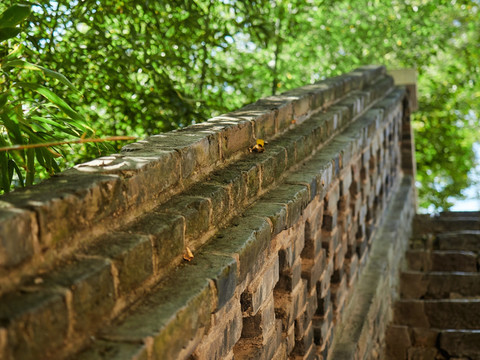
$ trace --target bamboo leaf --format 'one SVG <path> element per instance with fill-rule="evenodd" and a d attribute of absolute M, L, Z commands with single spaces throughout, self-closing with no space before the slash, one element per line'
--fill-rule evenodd
<path fill-rule="evenodd" d="M 11 116 L 13 113 L 13 111 L 6 111 L 8 112 L 3 112 L 0 114 L 0 118 L 1 118 L 9 136 L 13 143 L 19 144 L 23 144 L 23 138 L 21 132 L 19 123 L 12 119 Z M 14 109 L 9 108 L 12 110 Z"/>
<path fill-rule="evenodd" d="M 9 166 L 11 166 L 15 171 L 18 177 L 21 188 L 25 186 L 24 182 L 23 175 L 20 169 L 14 160 L 9 160 Z"/>
<path fill-rule="evenodd" d="M 30 13 L 30 5 L 17 4 L 12 6 L 5 11 L 0 15 L 0 28 L 7 28 L 14 27 L 28 17 Z"/>
<path fill-rule="evenodd" d="M 10 183 L 8 177 L 8 159 L 7 161 L 8 154 L 6 153 L 0 153 L 0 173 L 1 187 L 5 192 L 9 192 L 10 188 Z"/>
<path fill-rule="evenodd" d="M 14 161 L 10 159 L 7 164 L 8 176 L 8 180 L 9 184 L 11 184 L 13 179 L 13 176 L 14 168 L 15 167 L 11 166 L 11 162 L 13 162 Z"/>
<path fill-rule="evenodd" d="M 57 72 L 35 64 L 22 60 L 12 60 L 5 63 L 2 67 L 6 68 L 9 67 L 19 67 L 24 69 L 38 71 L 42 71 L 46 75 L 58 80 L 62 83 L 67 86 L 72 90 L 76 92 L 79 92 L 71 82 L 63 75 Z"/>
<path fill-rule="evenodd" d="M 35 148 L 35 155 L 38 162 L 42 167 L 47 168 L 43 154 L 43 153 L 40 148 Z"/>
<path fill-rule="evenodd" d="M 20 82 L 17 85 L 24 88 L 28 88 L 36 92 L 41 95 L 54 104 L 72 119 L 73 119 L 83 124 L 83 118 L 74 110 L 61 98 L 49 89 L 43 86 L 37 84 Z M 81 125 L 84 127 L 86 125 Z"/>

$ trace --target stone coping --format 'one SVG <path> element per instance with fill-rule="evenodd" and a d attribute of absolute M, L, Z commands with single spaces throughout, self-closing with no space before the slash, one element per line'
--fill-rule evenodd
<path fill-rule="evenodd" d="M 392 84 L 391 78 L 384 77 L 385 67 L 364 67 L 347 74 L 285 93 L 260 100 L 239 110 L 181 130 L 153 136 L 139 142 L 125 146 L 120 154 L 116 154 L 78 165 L 36 186 L 16 191 L 0 197 L 0 271 L 32 262 L 50 263 L 59 251 L 73 249 L 86 238 L 94 239 L 109 230 L 114 229 L 166 201 L 173 195 L 184 191 L 216 171 L 247 155 L 256 138 L 262 137 L 266 140 L 276 139 L 287 134 L 300 135 L 300 125 L 315 114 L 321 115 L 328 109 L 327 116 L 333 116 L 333 120 L 324 120 L 334 131 L 338 130 L 337 121 L 345 122 L 386 92 Z M 318 141 L 324 141 L 334 133 L 322 129 Z M 288 165 L 293 165 L 292 159 L 298 160 L 290 155 Z M 381 86 L 372 87 L 380 78 Z"/>

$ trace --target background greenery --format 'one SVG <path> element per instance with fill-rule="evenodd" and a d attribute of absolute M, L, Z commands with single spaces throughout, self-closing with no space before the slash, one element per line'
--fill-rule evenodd
<path fill-rule="evenodd" d="M 93 137 L 132 135 L 141 137 L 198 122 L 266 96 L 349 71 L 363 64 L 385 64 L 388 68 L 417 67 L 419 74 L 419 111 L 414 116 L 418 170 L 418 185 L 421 205 L 444 209 L 449 207 L 448 196 L 461 197 L 460 191 L 469 185 L 468 171 L 474 163 L 472 144 L 480 136 L 479 116 L 480 32 L 479 0 L 322 0 L 256 0 L 252 1 L 220 0 L 151 1 L 87 0 L 61 1 L 40 0 L 27 6 L 32 10 L 16 27 L 19 35 L 2 40 L 2 23 L 0 19 L 0 136 L 1 146 Z M 118 142 L 109 147 L 87 144 L 0 152 L 3 191 L 8 191 L 11 185 L 34 182 L 47 173 L 119 148 L 122 144 Z M 18 2 L 5 0 L 0 5 L 0 13 Z M 12 60 L 41 65 L 40 69 L 24 63 L 5 64 Z"/>

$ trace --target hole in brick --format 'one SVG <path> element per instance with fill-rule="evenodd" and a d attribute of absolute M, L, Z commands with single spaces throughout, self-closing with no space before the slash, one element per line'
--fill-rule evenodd
<path fill-rule="evenodd" d="M 243 312 L 245 312 L 252 308 L 252 297 L 250 293 L 246 292 L 245 292 L 241 294 L 241 300 L 240 298 L 241 304 L 241 308 Z"/>
<path fill-rule="evenodd" d="M 365 220 L 366 220 L 367 223 L 369 221 L 372 220 L 373 216 L 372 218 L 372 212 L 370 208 L 368 208 L 367 211 Z"/>
<path fill-rule="evenodd" d="M 333 274 L 331 278 L 331 283 L 336 284 L 340 283 L 342 279 L 343 275 L 343 267 L 341 267 L 333 272 Z"/>
<path fill-rule="evenodd" d="M 350 245 L 347 245 L 347 250 L 345 256 L 346 259 L 351 259 L 352 257 L 356 252 L 356 245 L 354 244 Z"/>
<path fill-rule="evenodd" d="M 325 215 L 323 216 L 322 229 L 327 231 L 331 231 L 336 227 L 337 219 L 336 215 Z"/>
<path fill-rule="evenodd" d="M 376 165 L 376 161 L 375 156 L 371 156 L 369 160 L 369 165 L 370 173 L 376 172 L 375 171 Z"/>
<path fill-rule="evenodd" d="M 285 268 L 288 266 L 287 261 L 287 254 L 285 249 L 280 249 L 278 254 L 279 258 L 279 268 L 280 272 Z"/>
<path fill-rule="evenodd" d="M 261 314 L 258 314 L 254 316 L 245 317 L 243 318 L 242 337 L 245 338 L 251 338 L 256 337 L 262 335 L 262 328 L 261 330 L 262 319 Z"/>
<path fill-rule="evenodd" d="M 314 236 L 313 238 L 312 230 L 312 226 L 309 221 L 306 221 L 305 226 L 305 242 L 304 247 L 301 253 L 301 258 L 313 259 L 315 255 Z"/>

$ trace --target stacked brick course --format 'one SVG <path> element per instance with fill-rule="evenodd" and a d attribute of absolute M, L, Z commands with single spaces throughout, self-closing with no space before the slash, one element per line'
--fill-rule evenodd
<path fill-rule="evenodd" d="M 7 359 L 71 358 L 76 359 L 320 359 L 335 353 L 355 289 L 369 263 L 378 234 L 383 233 L 382 222 L 392 211 L 402 214 L 395 226 L 409 228 L 409 210 L 413 210 L 412 181 L 403 175 L 402 164 L 413 164 L 410 155 L 408 105 L 404 88 L 396 88 L 383 67 L 365 67 L 341 76 L 265 99 L 234 112 L 170 133 L 153 136 L 125 147 L 121 153 L 82 164 L 38 186 L 1 197 L 0 222 L 0 357 Z M 381 352 L 380 333 L 389 317 L 385 302 L 372 302 L 376 307 L 365 310 L 377 323 L 366 339 L 363 331 L 351 341 L 355 353 L 367 359 L 369 348 Z M 248 152 L 258 137 L 269 141 L 263 153 Z M 389 290 L 395 275 L 393 270 L 379 280 Z M 195 254 L 191 261 L 182 260 L 187 247 Z M 401 198 L 394 207 L 387 205 L 394 196 Z"/>

